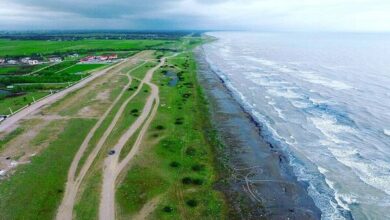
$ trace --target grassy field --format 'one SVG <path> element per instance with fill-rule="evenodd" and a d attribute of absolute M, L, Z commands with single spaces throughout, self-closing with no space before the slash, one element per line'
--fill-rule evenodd
<path fill-rule="evenodd" d="M 1 66 L 0 69 L 0 75 L 9 75 L 27 74 L 45 67 L 49 64 L 38 64 L 40 65 L 29 66 L 31 65 L 27 65 L 9 66 Z"/>
<path fill-rule="evenodd" d="M 204 99 L 196 78 L 195 64 L 191 53 L 184 53 L 178 57 L 169 60 L 168 64 L 160 73 L 156 74 L 154 80 L 160 87 L 161 106 L 144 142 L 143 154 L 139 156 L 131 168 L 123 178 L 118 188 L 116 195 L 118 206 L 118 214 L 120 219 L 128 219 L 137 214 L 145 204 L 153 200 L 158 200 L 157 209 L 151 214 L 150 219 L 224 219 L 224 202 L 220 193 L 213 189 L 213 184 L 216 177 L 216 172 L 213 167 L 213 145 L 209 140 L 206 132 L 210 125 L 207 117 Z M 162 73 L 167 70 L 174 71 L 178 74 L 180 81 L 176 86 L 167 86 L 170 79 Z M 182 70 L 167 67 L 176 66 Z"/>
<path fill-rule="evenodd" d="M 0 115 L 5 115 L 10 114 L 10 112 L 9 108 L 11 108 L 13 112 L 33 102 L 34 97 L 36 101 L 37 100 L 51 93 L 47 92 L 43 92 L 39 91 L 37 92 L 32 92 L 25 95 L 18 96 L 4 99 L 0 99 Z"/>
<path fill-rule="evenodd" d="M 77 64 L 65 69 L 64 69 L 56 73 L 67 74 L 78 74 L 87 72 L 98 68 L 106 66 L 106 64 Z"/>
<path fill-rule="evenodd" d="M 156 62 L 154 62 L 148 61 L 150 62 L 146 62 L 144 65 L 132 72 L 131 71 L 131 76 L 136 77 L 134 78 L 142 79 L 145 75 L 148 69 L 149 69 L 156 65 Z"/>
<path fill-rule="evenodd" d="M 108 137 L 103 147 L 103 149 L 100 153 L 89 173 L 82 188 L 81 196 L 75 207 L 77 219 L 93 219 L 97 218 L 98 208 L 100 197 L 101 177 L 102 167 L 102 163 L 106 155 L 106 153 L 116 142 L 119 138 L 121 134 L 123 134 L 136 119 L 139 113 L 142 109 L 147 97 L 150 93 L 148 86 L 144 85 L 139 92 L 127 105 L 123 114 L 118 121 L 118 123 L 112 132 Z M 137 80 L 133 79 L 131 85 L 128 89 L 128 92 L 122 97 L 120 102 L 115 106 L 94 135 L 89 145 L 87 152 L 90 152 L 109 125 L 122 104 L 128 98 L 134 93 L 140 84 Z M 145 73 L 148 69 L 143 69 L 144 65 L 134 71 Z M 86 159 L 84 156 L 80 164 L 82 165 Z M 128 68 L 124 71 L 128 71 L 133 68 Z"/>
<path fill-rule="evenodd" d="M 86 86 L 68 95 L 51 106 L 41 112 L 46 115 L 53 115 L 57 117 L 60 112 L 64 115 L 63 119 L 50 119 L 45 118 L 45 120 L 27 119 L 28 125 L 23 124 L 14 131 L 3 137 L 0 143 L 0 148 L 2 148 L 16 139 L 26 142 L 28 148 L 38 149 L 39 148 L 43 150 L 35 156 L 31 158 L 31 162 L 24 165 L 19 165 L 15 173 L 8 178 L 0 181 L 0 219 L 53 219 L 62 196 L 70 163 L 84 138 L 98 119 L 98 117 L 93 117 L 93 114 L 80 115 L 80 112 L 87 106 L 90 111 L 99 116 L 122 89 L 128 78 L 115 72 L 110 72 L 105 75 L 96 79 Z M 36 126 L 44 126 L 32 140 L 24 140 L 25 133 L 35 129 Z M 46 119 L 51 123 L 45 125 Z M 10 146 L 18 149 L 20 146 Z M 131 90 L 127 93 L 131 94 Z"/>
<path fill-rule="evenodd" d="M 155 40 L 88 40 L 66 41 L 49 41 L 27 40 L 16 40 L 0 39 L 0 57 L 5 56 L 26 56 L 34 54 L 50 54 L 57 53 L 91 51 L 95 50 L 100 51 L 104 50 L 108 51 L 123 50 L 140 50 L 152 48 L 165 47 L 175 44 L 175 41 Z"/>
<path fill-rule="evenodd" d="M 74 155 L 85 136 L 96 120 L 78 119 L 72 119 L 66 123 L 59 121 L 54 121 L 47 127 L 51 129 L 45 129 L 36 137 L 34 142 L 39 143 L 40 140 L 51 140 L 52 131 L 59 126 L 64 126 L 63 130 L 54 141 L 50 143 L 48 148 L 42 154 L 38 155 L 32 159 L 31 163 L 24 165 L 20 165 L 16 173 L 7 180 L 0 182 L 0 192 L 1 196 L 0 203 L 0 207 L 1 219 L 53 219 L 56 209 L 61 199 L 67 174 L 67 170 L 72 160 Z"/>

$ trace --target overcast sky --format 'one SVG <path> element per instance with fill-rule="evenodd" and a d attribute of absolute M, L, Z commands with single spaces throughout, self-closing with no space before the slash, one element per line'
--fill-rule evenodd
<path fill-rule="evenodd" d="M 390 0 L 0 0 L 0 30 L 71 29 L 126 29 L 131 30 L 138 29 L 157 29 L 161 30 L 174 29 L 252 30 L 293 31 L 390 31 Z"/>

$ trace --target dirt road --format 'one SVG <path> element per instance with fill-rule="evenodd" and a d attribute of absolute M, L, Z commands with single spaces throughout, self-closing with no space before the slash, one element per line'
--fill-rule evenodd
<path fill-rule="evenodd" d="M 107 156 L 104 162 L 102 191 L 99 209 L 99 219 L 104 220 L 115 219 L 115 190 L 117 177 L 128 163 L 138 151 L 141 140 L 154 117 L 157 111 L 159 104 L 159 92 L 158 87 L 150 82 L 155 71 L 164 65 L 166 59 L 164 57 L 158 65 L 148 71 L 141 83 L 147 83 L 151 88 L 151 93 L 139 117 L 121 137 L 112 149 L 116 151 L 114 155 Z M 136 142 L 131 150 L 122 162 L 120 164 L 119 157 L 121 151 L 126 143 L 142 125 L 145 121 L 147 120 L 141 130 Z"/>
<path fill-rule="evenodd" d="M 0 133 L 6 131 L 16 124 L 22 119 L 44 106 L 50 104 L 51 104 L 60 99 L 69 93 L 74 91 L 83 87 L 90 82 L 99 77 L 105 74 L 116 67 L 128 61 L 128 59 L 125 60 L 110 67 L 106 69 L 99 71 L 84 79 L 78 83 L 72 86 L 61 91 L 41 100 L 36 102 L 32 104 L 26 108 L 18 112 L 4 120 L 0 125 Z"/>
<path fill-rule="evenodd" d="M 121 92 L 103 115 L 87 135 L 74 158 L 68 173 L 68 177 L 65 191 L 63 199 L 57 213 L 57 219 L 61 220 L 72 219 L 73 213 L 73 208 L 79 187 L 87 172 L 97 155 L 104 143 L 106 139 L 111 132 L 119 117 L 123 112 L 126 106 L 125 104 L 122 105 L 111 124 L 97 144 L 94 149 L 85 162 L 79 174 L 76 179 L 76 172 L 81 158 L 85 152 L 87 148 L 90 141 L 94 135 L 96 131 L 107 117 L 115 105 L 117 104 L 131 84 L 132 80 L 129 74 L 126 74 L 129 81 L 127 85 L 123 88 Z M 146 63 L 144 61 L 143 63 L 130 70 L 129 72 L 134 71 Z M 125 101 L 126 104 L 136 95 L 133 95 Z"/>

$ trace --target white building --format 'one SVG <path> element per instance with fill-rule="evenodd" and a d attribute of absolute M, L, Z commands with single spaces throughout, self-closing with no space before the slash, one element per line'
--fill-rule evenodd
<path fill-rule="evenodd" d="M 80 55 L 76 53 L 68 56 L 71 58 L 78 58 L 79 56 Z"/>
<path fill-rule="evenodd" d="M 37 60 L 29 60 L 28 63 L 30 65 L 35 65 L 39 64 L 39 61 Z"/>
<path fill-rule="evenodd" d="M 0 59 L 0 64 L 4 64 L 5 63 L 5 59 Z"/>
<path fill-rule="evenodd" d="M 15 60 L 8 60 L 7 63 L 12 65 L 17 64 L 17 61 Z"/>
<path fill-rule="evenodd" d="M 52 57 L 48 59 L 50 60 L 48 61 L 53 62 L 60 62 L 63 60 L 59 57 Z"/>
<path fill-rule="evenodd" d="M 29 57 L 25 57 L 19 60 L 22 61 L 20 62 L 27 64 L 28 64 L 31 58 Z"/>

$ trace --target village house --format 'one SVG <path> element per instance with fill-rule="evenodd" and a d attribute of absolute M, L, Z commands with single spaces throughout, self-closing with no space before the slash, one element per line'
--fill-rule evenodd
<path fill-rule="evenodd" d="M 61 62 L 62 60 L 62 58 L 58 57 L 51 57 L 50 59 L 49 57 L 49 62 Z"/>
<path fill-rule="evenodd" d="M 71 55 L 70 55 L 67 57 L 74 58 L 78 58 L 79 56 L 80 55 L 76 53 Z"/>
<path fill-rule="evenodd" d="M 37 60 L 29 60 L 28 63 L 30 65 L 35 65 L 39 64 L 39 61 Z"/>
<path fill-rule="evenodd" d="M 9 60 L 8 59 L 7 64 L 14 65 L 18 63 L 16 60 Z"/>
<path fill-rule="evenodd" d="M 90 63 L 91 62 L 102 62 L 111 60 L 116 59 L 117 59 L 118 56 L 115 54 L 111 54 L 113 55 L 110 55 L 106 56 L 108 55 L 94 56 L 90 56 L 80 59 L 80 62 L 84 63 L 86 62 Z"/>
<path fill-rule="evenodd" d="M 109 58 L 110 60 L 113 59 L 117 59 L 118 58 L 117 54 L 112 54 L 108 56 L 108 60 Z"/>
<path fill-rule="evenodd" d="M 20 61 L 21 63 L 28 64 L 31 58 L 29 57 L 23 57 L 25 58 L 21 58 Z"/>
<path fill-rule="evenodd" d="M 5 59 L 1 59 L 0 57 L 0 64 L 4 64 L 5 63 Z"/>

